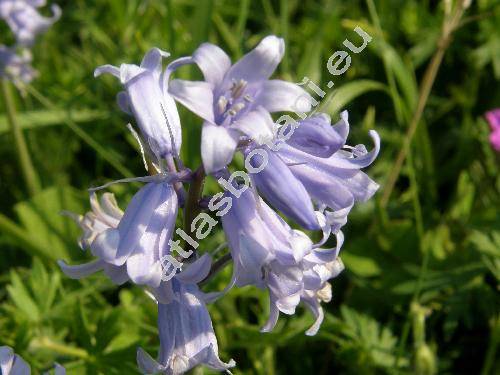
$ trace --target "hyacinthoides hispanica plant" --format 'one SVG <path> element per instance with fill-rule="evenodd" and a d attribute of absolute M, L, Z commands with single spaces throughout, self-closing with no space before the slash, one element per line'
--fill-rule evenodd
<path fill-rule="evenodd" d="M 292 316 L 301 302 L 312 311 L 315 321 L 305 334 L 315 336 L 323 320 L 322 302 L 330 302 L 332 294 L 329 282 L 343 270 L 343 263 L 338 255 L 344 239 L 341 229 L 354 203 L 368 200 L 379 186 L 360 170 L 371 164 L 378 155 L 380 142 L 376 131 L 369 132 L 375 146 L 369 153 L 364 145 L 348 146 L 346 142 L 349 130 L 347 113 L 343 111 L 340 121 L 332 126 L 329 115 L 317 113 L 278 127 L 271 115 L 280 112 L 308 113 L 312 108 L 310 95 L 297 84 L 270 78 L 284 56 L 284 40 L 275 36 L 267 36 L 251 51 L 234 64 L 221 48 L 205 42 L 189 56 L 175 59 L 164 70 L 162 61 L 170 55 L 156 48 L 147 53 L 140 65 L 102 66 L 96 69 L 95 76 L 107 73 L 118 78 L 124 89 L 117 96 L 118 106 L 134 118 L 137 132 L 129 126 L 139 143 L 146 166 L 148 160 L 155 174 L 120 180 L 90 190 L 91 211 L 83 216 L 72 215 L 84 232 L 78 243 L 84 249 L 89 249 L 96 259 L 89 263 L 78 265 L 59 264 L 66 275 L 77 280 L 102 269 L 116 285 L 129 281 L 145 287 L 158 305 L 158 326 L 160 349 L 156 360 L 140 348 L 137 353 L 138 366 L 143 373 L 182 374 L 200 364 L 219 371 L 227 371 L 236 364 L 233 360 L 224 361 L 219 358 L 218 347 L 207 304 L 223 297 L 231 288 L 252 285 L 269 292 L 270 314 L 261 332 L 273 331 L 281 312 Z M 201 130 L 201 166 L 193 171 L 185 167 L 180 157 L 182 133 L 176 102 L 180 103 L 204 120 Z M 216 251 L 202 253 L 198 243 L 190 235 L 196 234 L 198 241 L 206 237 L 218 222 L 220 217 L 230 253 L 213 261 Z M 122 212 L 113 195 L 107 192 L 98 197 L 99 191 L 115 183 L 133 181 L 145 183 Z M 233 275 L 224 291 L 205 291 L 199 288 L 229 262 L 233 262 Z M 196 64 L 202 73 L 205 81 L 187 81 L 171 78 L 176 70 L 186 64 Z M 201 196 L 203 183 L 207 176 L 215 177 L 224 190 L 207 199 Z M 229 172 L 229 166 L 237 152 L 244 156 L 246 171 Z M 316 243 L 304 232 L 291 226 L 322 232 L 322 239 Z M 180 209 L 184 210 L 185 230 L 174 227 Z M 174 231 L 191 247 L 185 249 L 172 239 Z M 332 235 L 337 239 L 333 248 L 323 247 Z M 295 224 L 289 224 L 279 212 Z"/>

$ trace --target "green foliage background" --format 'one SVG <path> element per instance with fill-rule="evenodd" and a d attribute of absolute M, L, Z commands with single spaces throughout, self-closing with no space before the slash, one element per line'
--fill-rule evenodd
<path fill-rule="evenodd" d="M 15 93 L 19 119 L 42 190 L 31 197 L 24 181 L 2 103 L 0 109 L 0 345 L 10 345 L 31 364 L 35 374 L 51 368 L 55 360 L 65 366 L 70 374 L 136 374 L 135 351 L 141 345 L 155 356 L 158 345 L 155 305 L 141 289 L 128 285 L 116 288 L 101 274 L 78 282 L 66 278 L 54 262 L 60 258 L 76 263 L 89 258 L 77 248 L 78 227 L 58 213 L 63 209 L 83 213 L 88 209 L 86 188 L 128 175 L 144 175 L 136 144 L 124 125 L 132 120 L 118 110 L 114 99 L 120 85 L 112 78 L 93 79 L 93 68 L 106 63 L 139 62 L 145 52 L 154 45 L 171 52 L 174 57 L 189 54 L 205 40 L 220 45 L 236 60 L 264 36 L 273 33 L 286 38 L 286 56 L 275 76 L 298 82 L 306 75 L 326 90 L 326 83 L 332 79 L 325 66 L 330 54 L 342 48 L 343 39 L 357 40 L 352 30 L 358 24 L 374 38 L 367 49 L 355 56 L 347 73 L 335 79 L 334 96 L 323 101 L 321 109 L 336 117 L 341 109 L 348 109 L 351 123 L 350 144 L 367 143 L 367 130 L 376 129 L 382 136 L 382 152 L 368 172 L 382 187 L 371 202 L 356 206 L 345 229 L 346 239 L 341 255 L 347 269 L 333 282 L 334 300 L 325 307 L 326 319 L 317 337 L 303 335 L 313 318 L 302 309 L 293 317 L 282 316 L 273 334 L 258 333 L 268 313 L 265 293 L 248 287 L 234 291 L 210 307 L 223 361 L 233 357 L 238 364 L 234 374 L 433 374 L 491 374 L 500 372 L 497 347 L 500 336 L 499 314 L 500 242 L 499 156 L 490 148 L 484 112 L 500 106 L 500 3 L 496 0 L 473 1 L 445 54 L 408 156 L 387 206 L 380 205 L 385 184 L 414 112 L 427 65 L 435 51 L 444 16 L 445 2 L 425 0 L 321 0 L 240 0 L 59 0 L 64 15 L 34 46 L 34 65 L 41 75 L 21 94 Z M 199 162 L 200 120 L 180 108 L 184 134 L 182 154 L 187 165 L 194 168 Z M 112 188 L 123 208 L 136 189 L 135 185 L 121 185 Z M 223 289 L 231 272 L 228 268 L 206 287 L 210 290 Z M 224 240 L 220 231 L 203 244 L 210 251 Z M 182 68 L 182 78 L 195 78 L 200 74 L 194 69 Z M 217 189 L 213 181 L 206 186 L 206 194 Z M 2 28 L 0 41 L 6 44 L 9 40 Z M 195 375 L 211 372 L 196 368 Z"/>

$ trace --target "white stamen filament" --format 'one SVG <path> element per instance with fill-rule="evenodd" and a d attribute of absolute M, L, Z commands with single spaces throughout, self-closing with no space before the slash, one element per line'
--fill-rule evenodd
<path fill-rule="evenodd" d="M 221 96 L 218 101 L 217 104 L 218 109 L 219 113 L 224 113 L 226 110 L 228 102 L 225 96 Z"/>
<path fill-rule="evenodd" d="M 247 85 L 247 81 L 240 79 L 239 81 L 235 82 L 233 82 L 233 85 L 231 89 L 232 93 L 232 97 L 235 99 L 239 98 L 243 93 L 243 92 Z"/>
<path fill-rule="evenodd" d="M 235 103 L 237 104 L 233 105 L 232 110 L 233 110 L 237 113 L 242 110 L 245 106 L 245 104 L 241 102 L 239 103 Z"/>
<path fill-rule="evenodd" d="M 134 137 L 139 145 L 143 163 L 146 171 L 148 171 L 148 167 L 145 155 L 144 148 L 142 144 L 142 142 L 138 134 L 129 122 L 127 125 L 127 127 Z"/>
<path fill-rule="evenodd" d="M 177 156 L 179 155 L 179 150 L 176 149 L 176 146 L 172 129 L 169 122 L 166 112 L 162 104 L 160 102 L 160 105 L 169 133 L 171 145 L 172 150 L 174 155 Z M 159 157 L 158 160 L 160 159 Z"/>

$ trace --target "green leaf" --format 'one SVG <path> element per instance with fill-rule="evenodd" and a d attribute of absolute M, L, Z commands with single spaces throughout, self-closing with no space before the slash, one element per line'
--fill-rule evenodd
<path fill-rule="evenodd" d="M 333 338 L 340 346 L 340 357 L 348 361 L 356 361 L 356 366 L 360 366 L 359 371 L 371 369 L 379 367 L 385 368 L 389 368 L 395 364 L 395 356 L 397 339 L 389 328 L 383 326 L 373 318 L 367 315 L 358 312 L 345 306 L 341 306 L 341 313 L 342 320 L 338 326 L 341 334 Z M 408 362 L 404 359 L 399 362 L 400 366 L 406 366 Z"/>
<path fill-rule="evenodd" d="M 36 322 L 40 319 L 40 312 L 38 307 L 17 272 L 11 270 L 11 284 L 7 286 L 7 290 L 11 298 L 14 303 L 21 311 L 25 313 L 28 320 Z"/>
<path fill-rule="evenodd" d="M 84 109 L 69 112 L 61 110 L 39 110 L 23 112 L 18 114 L 17 118 L 19 125 L 22 129 L 34 129 L 42 127 L 57 125 L 63 125 L 68 117 L 77 123 L 88 122 L 105 119 L 109 117 L 109 112 L 96 110 Z M 6 117 L 5 115 L 0 115 L 0 135 L 9 130 Z"/>
<path fill-rule="evenodd" d="M 383 91 L 387 92 L 387 86 L 381 83 L 371 80 L 357 80 L 357 81 L 344 84 L 339 88 L 333 91 L 324 101 L 320 107 L 319 111 L 328 113 L 332 115 L 336 114 L 342 110 L 346 105 L 358 97 L 370 91 Z"/>
<path fill-rule="evenodd" d="M 386 67 L 393 73 L 405 99 L 406 104 L 406 108 L 409 113 L 412 112 L 415 107 L 418 96 L 418 90 L 413 71 L 403 60 L 394 47 L 393 47 L 388 43 L 381 39 L 377 39 L 374 43 L 370 43 L 370 45 L 374 50 L 382 59 Z"/>
<path fill-rule="evenodd" d="M 70 187 L 52 187 L 41 192 L 28 201 L 17 203 L 14 208 L 19 217 L 20 222 L 25 230 L 25 234 L 30 241 L 34 241 L 38 243 L 46 258 L 55 260 L 60 259 L 68 259 L 77 258 L 71 255 L 78 254 L 70 249 L 77 249 L 76 240 L 80 231 L 76 225 L 69 219 L 61 215 L 62 210 L 67 210 L 77 212 L 83 212 L 81 195 Z"/>
<path fill-rule="evenodd" d="M 356 255 L 348 251 L 342 253 L 341 257 L 348 270 L 359 276 L 364 277 L 371 277 L 380 275 L 382 271 L 378 264 L 371 258 L 367 256 L 362 256 Z"/>
<path fill-rule="evenodd" d="M 30 285 L 37 303 L 43 313 L 48 313 L 55 299 L 61 280 L 59 272 L 53 272 L 49 274 L 40 259 L 36 258 L 35 257 L 30 274 Z"/>

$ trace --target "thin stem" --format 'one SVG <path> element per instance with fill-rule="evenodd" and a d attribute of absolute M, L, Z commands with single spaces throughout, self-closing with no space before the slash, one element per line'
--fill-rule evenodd
<path fill-rule="evenodd" d="M 175 16 L 174 16 L 172 0 L 168 0 L 166 1 L 167 11 L 167 18 L 166 16 L 168 30 L 169 52 L 170 50 L 173 55 L 175 55 L 176 51 L 176 37 L 175 33 L 174 24 Z"/>
<path fill-rule="evenodd" d="M 69 117 L 65 116 L 63 122 L 81 139 L 92 148 L 106 161 L 125 177 L 134 177 L 133 173 L 114 157 L 102 146 L 73 121 Z M 50 100 L 44 96 L 33 87 L 27 84 L 26 90 L 42 104 L 48 109 L 53 110 L 57 109 L 55 105 Z"/>
<path fill-rule="evenodd" d="M 184 204 L 186 197 L 186 193 L 183 186 L 182 182 L 178 181 L 174 183 L 174 187 L 177 194 L 180 202 L 182 202 L 179 204 Z M 174 158 L 170 155 L 169 155 L 166 160 L 168 170 L 172 173 L 177 173 L 177 168 L 175 164 Z"/>
<path fill-rule="evenodd" d="M 289 7 L 288 0 L 280 0 L 280 23 L 281 33 L 286 45 L 290 44 L 289 43 L 288 36 L 288 25 L 289 11 Z M 286 53 L 282 61 L 283 65 L 283 70 L 285 74 L 289 74 L 290 69 L 289 68 L 289 53 Z"/>
<path fill-rule="evenodd" d="M 198 203 L 202 195 L 205 177 L 205 173 L 203 168 L 201 165 L 193 174 L 193 179 L 190 185 L 187 198 L 185 205 L 184 212 L 184 229 L 185 233 L 190 234 L 192 233 L 191 229 L 191 225 L 196 216 L 198 215 L 201 209 Z M 185 245 L 187 246 L 186 251 L 188 251 L 192 248 L 186 243 Z"/>
<path fill-rule="evenodd" d="M 242 50 L 244 38 L 244 34 L 248 17 L 249 8 L 250 4 L 250 0 L 242 0 L 240 3 L 240 9 L 238 19 L 237 21 L 236 32 L 240 37 L 239 43 L 238 44 L 240 49 L 238 57 L 242 55 Z"/>
<path fill-rule="evenodd" d="M 13 136 L 21 170 L 30 195 L 35 195 L 41 188 L 39 179 L 32 162 L 23 133 L 17 120 L 14 100 L 9 82 L 5 79 L 1 79 L 2 95 L 4 99 L 6 113 L 8 122 Z"/>
<path fill-rule="evenodd" d="M 275 14 L 271 3 L 270 0 L 261 0 L 261 2 L 266 19 L 268 25 L 271 25 L 271 28 L 274 34 L 278 31 L 276 29 L 277 21 L 276 16 Z"/>
<path fill-rule="evenodd" d="M 410 323 L 412 311 L 411 307 L 415 305 L 419 304 L 420 295 L 427 272 L 430 255 L 428 247 L 424 245 L 424 235 L 423 218 L 421 206 L 418 194 L 418 183 L 416 179 L 415 169 L 411 152 L 408 155 L 408 164 L 411 187 L 412 187 L 412 198 L 414 207 L 416 228 L 419 239 L 419 246 L 422 256 L 422 260 L 416 286 L 410 303 L 410 307 L 403 330 L 399 347 L 395 363 L 395 367 L 397 367 L 409 334 Z"/>
<path fill-rule="evenodd" d="M 451 17 L 445 17 L 443 23 L 441 36 L 437 45 L 437 49 L 432 58 L 425 72 L 420 89 L 416 108 L 413 115 L 407 130 L 402 147 L 396 159 L 394 166 L 389 175 L 385 185 L 385 189 L 381 199 L 381 207 L 385 208 L 387 205 L 395 184 L 399 176 L 401 169 L 409 151 L 411 143 L 426 106 L 429 96 L 445 53 L 451 41 L 452 34 L 458 26 L 465 9 L 462 2 L 459 2 L 454 13 Z"/>
<path fill-rule="evenodd" d="M 494 373 L 491 371 L 495 362 L 499 339 L 500 339 L 500 316 L 496 316 L 498 317 L 493 318 L 492 326 L 490 332 L 490 338 L 489 343 L 482 370 L 480 375 L 488 375 Z"/>
<path fill-rule="evenodd" d="M 274 347 L 270 345 L 265 348 L 264 353 L 264 358 L 263 358 L 265 365 L 265 373 L 269 375 L 275 375 L 275 352 Z"/>
<path fill-rule="evenodd" d="M 205 284 L 209 282 L 213 277 L 223 269 L 224 269 L 227 264 L 231 261 L 232 257 L 230 253 L 227 253 L 216 261 L 213 264 L 209 273 L 206 278 L 199 283 L 200 286 Z"/>

